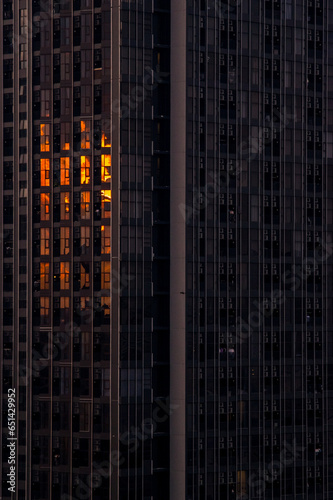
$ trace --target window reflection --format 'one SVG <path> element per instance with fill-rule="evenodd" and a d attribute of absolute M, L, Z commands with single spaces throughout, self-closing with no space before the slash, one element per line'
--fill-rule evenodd
<path fill-rule="evenodd" d="M 86 226 L 81 226 L 81 254 L 84 255 L 88 253 L 90 245 L 90 227 Z"/>
<path fill-rule="evenodd" d="M 68 227 L 61 227 L 60 230 L 60 254 L 62 255 L 66 255 L 70 253 L 70 228 Z"/>
<path fill-rule="evenodd" d="M 102 217 L 105 218 L 110 217 L 111 215 L 111 190 L 102 190 L 101 193 Z"/>
<path fill-rule="evenodd" d="M 70 158 L 66 157 L 62 157 L 60 160 L 61 181 L 61 185 L 70 185 Z"/>
<path fill-rule="evenodd" d="M 50 229 L 48 228 L 41 228 L 40 233 L 41 242 L 40 249 L 40 255 L 49 255 L 50 253 Z"/>
<path fill-rule="evenodd" d="M 41 174 L 40 183 L 41 187 L 50 186 L 50 160 L 48 159 L 41 159 L 40 162 L 40 176 Z"/>
<path fill-rule="evenodd" d="M 49 323 L 50 307 L 50 298 L 48 297 L 40 297 L 40 312 L 41 322 L 41 326 L 44 326 L 48 324 Z"/>
<path fill-rule="evenodd" d="M 89 263 L 81 263 L 80 282 L 80 288 L 83 289 L 88 289 L 90 286 L 90 278 L 89 267 Z"/>
<path fill-rule="evenodd" d="M 70 218 L 70 193 L 68 192 L 64 192 L 60 193 L 60 210 L 61 220 L 69 220 Z"/>
<path fill-rule="evenodd" d="M 49 152 L 50 150 L 50 124 L 40 124 L 40 151 L 43 152 Z"/>
<path fill-rule="evenodd" d="M 70 303 L 70 297 L 60 297 L 60 318 L 61 322 L 66 323 L 69 321 L 70 321 L 70 309 L 69 311 Z"/>
<path fill-rule="evenodd" d="M 63 290 L 69 290 L 70 280 L 70 263 L 68 262 L 60 262 L 60 289 Z"/>
<path fill-rule="evenodd" d="M 111 155 L 101 155 L 101 181 L 103 182 L 107 182 L 111 180 Z"/>
<path fill-rule="evenodd" d="M 110 254 L 111 250 L 111 227 L 102 225 L 101 228 L 102 247 L 101 252 L 103 254 Z"/>
<path fill-rule="evenodd" d="M 104 312 L 104 316 L 109 317 L 110 317 L 110 313 L 111 299 L 110 297 L 101 297 L 101 308 L 102 308 Z"/>
<path fill-rule="evenodd" d="M 90 205 L 91 193 L 89 192 L 81 192 L 81 219 L 86 219 L 84 220 L 90 219 Z"/>
<path fill-rule="evenodd" d="M 103 147 L 111 147 L 111 139 L 109 135 L 104 132 L 102 132 L 102 136 L 101 145 Z"/>
<path fill-rule="evenodd" d="M 40 197 L 41 203 L 40 221 L 48 221 L 50 218 L 50 195 L 47 193 L 41 193 Z"/>
<path fill-rule="evenodd" d="M 109 289 L 110 287 L 110 281 L 111 263 L 108 261 L 102 261 L 101 264 L 101 289 Z"/>
<path fill-rule="evenodd" d="M 90 122 L 88 121 L 81 120 L 81 149 L 90 149 Z"/>
<path fill-rule="evenodd" d="M 43 290 L 49 290 L 49 276 L 50 264 L 48 263 L 40 263 L 40 289 Z"/>
<path fill-rule="evenodd" d="M 81 185 L 84 184 L 90 184 L 90 158 L 86 156 L 81 156 Z"/>

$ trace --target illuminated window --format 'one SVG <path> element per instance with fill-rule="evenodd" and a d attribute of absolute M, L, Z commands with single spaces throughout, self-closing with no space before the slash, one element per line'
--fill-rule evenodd
<path fill-rule="evenodd" d="M 70 253 L 70 228 L 68 227 L 61 227 L 60 230 L 60 254 L 62 255 L 66 255 Z"/>
<path fill-rule="evenodd" d="M 110 313 L 111 299 L 110 297 L 101 297 L 101 308 L 102 308 L 104 312 L 104 316 L 109 317 L 110 317 Z"/>
<path fill-rule="evenodd" d="M 111 180 L 111 155 L 101 155 L 101 181 L 103 182 L 107 182 Z"/>
<path fill-rule="evenodd" d="M 47 193 L 41 193 L 40 195 L 41 205 L 40 220 L 43 221 L 48 221 L 50 218 L 50 195 Z"/>
<path fill-rule="evenodd" d="M 48 228 L 41 228 L 40 231 L 41 244 L 40 247 L 40 254 L 43 255 L 49 255 L 50 253 L 50 229 Z"/>
<path fill-rule="evenodd" d="M 70 298 L 68 297 L 60 297 L 60 318 L 61 322 L 66 322 L 70 321 L 70 309 L 69 311 L 70 303 Z"/>
<path fill-rule="evenodd" d="M 87 263 L 81 263 L 80 269 L 81 267 L 80 274 L 80 288 L 83 289 L 88 289 L 90 286 L 90 281 L 89 264 Z"/>
<path fill-rule="evenodd" d="M 102 214 L 102 218 L 107 218 L 111 216 L 111 190 L 102 190 L 101 193 L 101 198 Z"/>
<path fill-rule="evenodd" d="M 82 119 L 81 124 L 81 149 L 89 149 L 90 147 L 90 122 L 88 121 L 83 121 Z"/>
<path fill-rule="evenodd" d="M 48 324 L 48 320 L 50 313 L 50 298 L 48 297 L 40 297 L 40 310 L 41 322 L 41 326 L 46 325 Z"/>
<path fill-rule="evenodd" d="M 70 145 L 71 127 L 71 123 L 67 122 L 62 122 L 61 125 L 61 149 L 64 150 L 70 150 Z"/>
<path fill-rule="evenodd" d="M 83 255 L 88 253 L 90 245 L 90 227 L 86 226 L 81 226 L 81 254 Z"/>
<path fill-rule="evenodd" d="M 91 301 L 90 297 L 81 297 L 80 300 L 80 307 L 82 311 L 90 308 Z"/>
<path fill-rule="evenodd" d="M 81 156 L 81 184 L 90 184 L 90 158 L 86 156 Z"/>
<path fill-rule="evenodd" d="M 81 219 L 90 219 L 90 201 L 91 193 L 89 192 L 81 192 Z"/>
<path fill-rule="evenodd" d="M 111 147 L 111 143 L 110 134 L 108 133 L 102 132 L 102 136 L 101 145 L 103 147 Z"/>
<path fill-rule="evenodd" d="M 40 162 L 40 176 L 41 174 L 40 184 L 42 187 L 49 186 L 50 186 L 50 160 L 48 159 L 41 159 Z"/>
<path fill-rule="evenodd" d="M 40 263 L 40 289 L 43 290 L 49 290 L 50 283 L 49 282 L 49 276 L 50 264 L 48 263 Z"/>
<path fill-rule="evenodd" d="M 101 264 L 101 289 L 109 289 L 110 287 L 110 279 L 111 267 L 111 263 L 108 261 L 102 261 Z"/>
<path fill-rule="evenodd" d="M 110 254 L 111 250 L 111 227 L 102 225 L 101 228 L 102 247 L 101 252 L 103 254 Z"/>
<path fill-rule="evenodd" d="M 50 150 L 50 124 L 40 124 L 40 151 L 43 152 L 49 152 Z"/>
<path fill-rule="evenodd" d="M 60 195 L 60 210 L 61 220 L 69 220 L 70 218 L 70 193 L 68 192 L 61 192 Z"/>
<path fill-rule="evenodd" d="M 61 185 L 70 185 L 70 158 L 66 157 L 62 157 L 60 160 L 61 181 Z"/>
<path fill-rule="evenodd" d="M 70 263 L 68 262 L 60 262 L 60 289 L 63 290 L 69 290 L 70 284 Z"/>

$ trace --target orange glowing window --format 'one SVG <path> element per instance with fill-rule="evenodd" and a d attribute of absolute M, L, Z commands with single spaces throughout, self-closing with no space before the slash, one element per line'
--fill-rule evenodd
<path fill-rule="evenodd" d="M 50 186 L 50 160 L 48 159 L 41 159 L 40 162 L 40 173 L 41 177 L 40 179 L 40 183 L 41 187 Z"/>
<path fill-rule="evenodd" d="M 68 262 L 60 262 L 60 289 L 63 290 L 69 290 L 70 282 L 70 263 Z"/>
<path fill-rule="evenodd" d="M 68 192 L 61 192 L 60 195 L 60 214 L 61 220 L 70 220 L 70 193 Z"/>
<path fill-rule="evenodd" d="M 41 228 L 40 231 L 40 255 L 49 255 L 50 253 L 50 229 L 48 228 Z"/>
<path fill-rule="evenodd" d="M 43 290 L 49 290 L 50 284 L 50 278 L 49 274 L 50 268 L 50 264 L 48 263 L 40 263 L 40 289 Z"/>
<path fill-rule="evenodd" d="M 88 226 L 81 226 L 81 255 L 84 255 L 88 253 L 89 252 L 90 242 L 90 227 Z"/>
<path fill-rule="evenodd" d="M 40 220 L 43 221 L 48 221 L 50 218 L 50 195 L 47 193 L 41 193 L 40 196 L 41 203 Z"/>
<path fill-rule="evenodd" d="M 43 316 L 49 316 L 50 312 L 50 298 L 48 297 L 40 297 L 40 315 Z"/>
<path fill-rule="evenodd" d="M 102 218 L 107 218 L 111 216 L 111 190 L 102 190 L 101 193 L 101 200 L 102 214 Z"/>
<path fill-rule="evenodd" d="M 81 149 L 90 149 L 90 122 L 81 120 Z"/>
<path fill-rule="evenodd" d="M 90 219 L 90 205 L 91 193 L 87 191 L 85 192 L 81 192 L 81 219 Z"/>
<path fill-rule="evenodd" d="M 90 286 L 90 281 L 89 264 L 87 263 L 81 263 L 80 282 L 80 288 L 83 289 L 88 289 Z"/>
<path fill-rule="evenodd" d="M 111 297 L 101 297 L 101 308 L 102 308 L 104 312 L 104 316 L 109 317 L 110 317 Z"/>
<path fill-rule="evenodd" d="M 70 185 L 70 158 L 66 157 L 62 157 L 60 160 L 60 167 L 61 181 L 61 185 Z"/>
<path fill-rule="evenodd" d="M 111 141 L 110 137 L 107 136 L 110 135 L 105 133 L 105 132 L 102 132 L 102 136 L 101 145 L 103 147 L 111 147 Z"/>
<path fill-rule="evenodd" d="M 40 124 L 40 151 L 43 152 L 49 152 L 50 150 L 50 124 Z"/>
<path fill-rule="evenodd" d="M 86 156 L 81 156 L 81 185 L 84 184 L 90 184 L 90 158 Z"/>
<path fill-rule="evenodd" d="M 109 155 L 101 155 L 101 181 L 103 182 L 107 182 L 111 180 L 111 155 L 107 154 Z"/>
<path fill-rule="evenodd" d="M 110 287 L 111 267 L 111 263 L 108 261 L 102 261 L 101 264 L 101 289 L 109 289 Z"/>
<path fill-rule="evenodd" d="M 104 254 L 110 254 L 111 252 L 111 227 L 102 225 L 101 228 L 101 236 L 102 244 L 101 253 Z"/>
<path fill-rule="evenodd" d="M 60 230 L 60 254 L 63 255 L 68 255 L 70 252 L 70 228 L 68 227 L 61 227 Z"/>
<path fill-rule="evenodd" d="M 62 122 L 61 125 L 61 149 L 64 150 L 70 150 L 70 146 L 71 128 L 71 123 L 69 122 Z"/>

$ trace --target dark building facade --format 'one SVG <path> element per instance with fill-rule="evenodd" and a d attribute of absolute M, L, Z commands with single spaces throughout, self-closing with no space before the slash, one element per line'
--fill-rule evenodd
<path fill-rule="evenodd" d="M 333 28 L 333 8 L 327 0 L 266 1 L 102 0 L 7 0 L 2 3 L 1 26 L 0 190 L 1 272 L 1 327 L 2 498 L 8 498 L 7 389 L 16 388 L 16 498 L 51 499 L 113 498 L 123 500 L 328 499 L 333 497 L 332 289 L 333 217 L 333 60 L 330 56 Z"/>

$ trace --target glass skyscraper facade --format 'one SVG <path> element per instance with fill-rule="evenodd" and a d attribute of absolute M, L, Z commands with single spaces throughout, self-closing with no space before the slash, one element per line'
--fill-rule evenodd
<path fill-rule="evenodd" d="M 0 17 L 1 57 L 0 100 L 0 194 L 1 326 L 2 498 L 8 498 L 7 393 L 15 387 L 17 400 L 16 499 L 112 499 L 122 500 L 325 499 L 333 498 L 333 327 L 332 308 L 333 286 L 333 59 L 329 56 L 333 39 L 333 8 L 327 0 L 193 0 L 72 0 L 4 0 Z"/>

